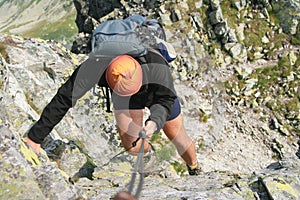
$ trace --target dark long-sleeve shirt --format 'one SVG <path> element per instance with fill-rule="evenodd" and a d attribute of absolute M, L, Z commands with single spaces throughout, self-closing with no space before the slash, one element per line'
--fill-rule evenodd
<path fill-rule="evenodd" d="M 51 132 L 55 125 L 59 123 L 71 107 L 75 105 L 77 100 L 98 83 L 105 84 L 105 71 L 112 58 L 100 58 L 90 57 L 77 68 L 70 77 L 58 90 L 56 94 L 48 105 L 44 109 L 39 119 L 28 132 L 28 137 L 36 143 L 41 143 L 47 135 Z M 151 113 L 148 119 L 155 122 L 159 131 L 163 127 L 166 119 L 170 116 L 176 95 L 173 83 L 173 81 L 168 64 L 161 56 L 156 53 L 150 51 L 143 60 L 137 58 L 138 62 L 142 65 L 143 75 L 143 85 L 138 92 L 129 98 L 130 104 L 126 104 L 123 98 L 113 93 L 113 101 L 115 109 L 129 109 L 133 108 L 135 103 L 145 102 L 142 104 L 149 107 Z"/>

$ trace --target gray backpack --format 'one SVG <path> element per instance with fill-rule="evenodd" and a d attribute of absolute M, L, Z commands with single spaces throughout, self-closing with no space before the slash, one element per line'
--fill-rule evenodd
<path fill-rule="evenodd" d="M 134 57 L 139 57 L 147 54 L 148 48 L 152 48 L 158 50 L 165 59 L 170 62 L 176 58 L 176 54 L 174 48 L 170 44 L 166 42 L 166 38 L 164 30 L 161 24 L 157 20 L 144 17 L 140 15 L 134 15 L 122 20 L 118 19 L 112 20 L 108 20 L 100 24 L 95 30 L 93 34 L 92 41 L 92 54 L 97 57 L 108 56 L 114 57 L 120 55 L 125 54 L 130 55 Z"/>
<path fill-rule="evenodd" d="M 157 20 L 144 17 L 140 15 L 134 15 L 123 20 L 116 19 L 114 20 L 109 20 L 102 23 L 96 28 L 93 34 L 92 41 L 92 50 L 91 55 L 94 57 L 115 57 L 119 55 L 125 54 L 129 55 L 133 57 L 139 57 L 142 59 L 144 55 L 146 55 L 149 50 L 158 54 L 162 55 L 166 61 L 171 62 L 176 58 L 176 54 L 174 48 L 170 44 L 166 42 L 166 38 L 164 30 L 161 24 Z M 110 95 L 109 88 L 104 82 L 100 80 L 98 85 L 105 89 L 106 104 L 107 112 L 111 112 L 110 105 Z"/>

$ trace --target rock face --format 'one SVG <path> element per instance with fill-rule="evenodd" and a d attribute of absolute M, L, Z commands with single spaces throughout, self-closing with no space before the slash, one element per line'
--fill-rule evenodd
<path fill-rule="evenodd" d="M 120 18 L 133 13 L 148 13 L 159 17 L 165 26 L 168 39 L 174 46 L 178 53 L 178 58 L 171 65 L 177 91 L 181 102 L 185 125 L 189 134 L 195 142 L 199 162 L 204 172 L 196 177 L 188 177 L 182 161 L 172 145 L 163 134 L 152 141 L 156 149 L 156 163 L 148 168 L 139 199 L 263 199 L 300 199 L 300 176 L 299 103 L 300 77 L 299 44 L 295 45 L 286 40 L 280 40 L 280 46 L 273 38 L 279 39 L 282 29 L 293 37 L 300 33 L 291 32 L 295 28 L 284 28 L 279 24 L 267 23 L 266 32 L 259 40 L 248 32 L 251 26 L 270 20 L 267 15 L 270 6 L 278 11 L 280 3 L 297 14 L 299 7 L 294 1 L 231 1 L 231 11 L 242 20 L 247 20 L 234 27 L 223 9 L 227 1 L 209 1 L 169 3 L 162 1 L 114 1 L 110 4 L 105 1 L 76 1 L 74 3 L 78 12 L 77 22 L 80 32 L 75 44 L 77 51 L 83 53 L 89 52 L 88 44 L 92 30 L 100 21 L 110 17 Z M 0 199 L 109 199 L 115 197 L 118 192 L 127 190 L 136 157 L 123 153 L 113 158 L 122 150 L 112 114 L 104 112 L 101 88 L 96 87 L 85 95 L 54 129 L 42 144 L 43 150 L 39 157 L 23 142 L 22 137 L 39 116 L 45 106 L 55 94 L 58 88 L 81 62 L 88 57 L 83 54 L 73 54 L 57 42 L 26 38 L 1 34 L 0 39 L 0 193 Z M 296 15 L 286 15 L 286 21 L 299 20 Z M 207 14 L 207 22 L 203 17 L 203 13 L 195 10 L 195 8 Z M 250 43 L 249 36 L 257 39 Z M 250 13 L 249 8 L 255 9 Z"/>
<path fill-rule="evenodd" d="M 162 23 L 167 26 L 172 26 L 172 23 L 179 22 L 180 26 L 178 31 L 183 31 L 188 25 L 183 22 L 184 11 L 190 13 L 190 19 L 194 27 L 193 31 L 198 31 L 202 32 L 206 29 L 207 33 L 211 40 L 218 40 L 235 60 L 242 62 L 247 61 L 247 46 L 243 43 L 245 29 L 251 28 L 248 22 L 252 20 L 254 16 L 250 9 L 255 9 L 254 13 L 258 14 L 261 20 L 265 20 L 274 31 L 280 31 L 270 20 L 270 15 L 277 17 L 284 32 L 288 34 L 297 36 L 299 39 L 299 26 L 300 6 L 298 2 L 293 0 L 285 1 L 282 0 L 269 2 L 269 1 L 239 1 L 228 3 L 224 1 L 217 1 L 211 0 L 202 2 L 194 2 L 189 5 L 187 1 L 183 1 L 177 4 L 165 4 L 165 1 L 148 1 L 142 2 L 130 1 L 113 1 L 109 3 L 101 0 L 95 1 L 76 1 L 74 3 L 77 10 L 77 16 L 76 23 L 79 30 L 79 34 L 73 44 L 72 52 L 79 53 L 88 53 L 91 49 L 90 43 L 92 32 L 99 23 L 110 18 L 124 18 L 132 14 L 140 14 L 154 16 L 161 19 Z M 207 16 L 204 17 L 208 22 L 205 29 L 200 17 L 194 18 L 202 12 Z M 229 18 L 230 14 L 239 20 L 237 23 L 232 26 L 233 20 Z M 225 12 L 229 5 L 231 7 L 230 12 Z M 200 11 L 191 12 L 192 8 L 196 8 Z M 169 37 L 174 37 L 174 42 L 177 35 L 169 35 Z M 194 39 L 201 39 L 194 35 Z M 201 42 L 206 42 L 203 37 Z M 261 58 L 262 56 L 255 58 Z"/>

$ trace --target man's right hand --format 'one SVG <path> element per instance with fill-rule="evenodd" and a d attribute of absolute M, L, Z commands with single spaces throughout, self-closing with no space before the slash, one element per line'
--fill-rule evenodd
<path fill-rule="evenodd" d="M 40 154 L 40 152 L 41 146 L 40 148 L 41 145 L 37 143 L 36 143 L 33 141 L 28 137 L 24 137 L 25 142 L 38 154 Z"/>
<path fill-rule="evenodd" d="M 153 135 L 156 130 L 157 130 L 157 126 L 155 122 L 150 120 L 148 122 L 147 120 L 145 127 L 142 129 L 145 131 L 147 139 L 150 139 Z"/>

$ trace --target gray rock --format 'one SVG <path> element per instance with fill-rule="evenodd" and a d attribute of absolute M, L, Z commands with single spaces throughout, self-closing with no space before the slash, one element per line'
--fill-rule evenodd
<path fill-rule="evenodd" d="M 201 31 L 205 30 L 203 23 L 200 16 L 200 13 L 191 13 L 191 20 L 192 24 L 195 29 L 200 31 L 203 30 Z"/>
<path fill-rule="evenodd" d="M 220 8 L 220 1 L 218 0 L 210 0 L 210 5 L 212 10 L 216 10 Z"/>
<path fill-rule="evenodd" d="M 182 20 L 182 15 L 179 9 L 175 9 L 171 11 L 171 15 L 170 18 L 172 22 L 176 22 Z"/>
<path fill-rule="evenodd" d="M 0 129 L 1 134 L 0 137 L 0 198 L 3 199 L 44 199 L 45 197 L 40 188 L 38 183 L 35 178 L 35 175 L 27 161 L 25 156 L 22 153 L 22 149 L 24 153 L 24 143 L 21 143 L 19 136 L 14 132 L 10 130 L 7 126 L 5 126 L 1 122 Z"/>
<path fill-rule="evenodd" d="M 297 31 L 297 27 L 299 23 L 300 17 L 300 5 L 298 1 L 295 1 L 291 0 L 287 1 L 280 0 L 278 1 L 272 1 L 272 6 L 278 17 L 281 21 L 281 26 L 283 27 L 283 31 L 286 33 L 291 34 L 299 34 Z"/>
<path fill-rule="evenodd" d="M 216 24 L 224 22 L 223 13 L 222 15 L 222 10 L 220 9 L 216 10 L 215 10 L 210 13 L 209 14 L 209 18 L 211 22 L 212 25 L 216 25 Z"/>
<path fill-rule="evenodd" d="M 215 33 L 217 37 L 221 37 L 225 36 L 228 30 L 227 23 L 225 22 L 221 23 L 218 23 L 214 28 L 214 33 Z"/>
<path fill-rule="evenodd" d="M 247 59 L 247 52 L 244 45 L 239 43 L 227 43 L 226 45 L 225 43 L 225 48 L 229 51 L 233 58 L 241 62 L 245 62 Z"/>

